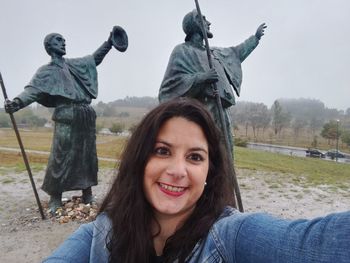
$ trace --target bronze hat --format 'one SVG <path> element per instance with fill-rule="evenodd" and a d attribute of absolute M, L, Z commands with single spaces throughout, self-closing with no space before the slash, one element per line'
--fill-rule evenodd
<path fill-rule="evenodd" d="M 126 32 L 122 27 L 118 26 L 114 26 L 111 35 L 111 40 L 112 44 L 115 48 L 121 52 L 124 52 L 128 47 L 128 37 Z"/>

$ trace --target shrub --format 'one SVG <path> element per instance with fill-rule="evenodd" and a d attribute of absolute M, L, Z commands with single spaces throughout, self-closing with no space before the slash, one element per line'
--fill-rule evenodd
<path fill-rule="evenodd" d="M 122 123 L 116 122 L 118 123 L 113 123 L 111 129 L 110 127 L 110 131 L 117 134 L 122 132 L 124 129 L 124 124 Z"/>
<path fill-rule="evenodd" d="M 236 146 L 243 147 L 247 147 L 247 140 L 246 140 L 238 137 L 234 139 L 234 145 Z"/>

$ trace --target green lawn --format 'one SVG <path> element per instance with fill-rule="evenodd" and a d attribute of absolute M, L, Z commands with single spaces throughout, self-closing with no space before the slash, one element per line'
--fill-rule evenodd
<path fill-rule="evenodd" d="M 350 187 L 350 164 L 338 163 L 331 161 L 327 161 L 319 159 L 299 157 L 285 155 L 260 151 L 257 150 L 239 147 L 235 147 L 235 164 L 236 168 L 241 169 L 260 170 L 270 172 L 275 172 L 298 178 L 302 177 L 308 181 L 308 183 L 317 185 L 324 184 L 334 185 L 343 188 Z"/>

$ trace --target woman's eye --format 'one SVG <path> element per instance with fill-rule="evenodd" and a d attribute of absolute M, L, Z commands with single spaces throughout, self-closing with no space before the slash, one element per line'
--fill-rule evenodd
<path fill-rule="evenodd" d="M 168 148 L 164 147 L 157 147 L 156 149 L 155 147 L 154 153 L 161 156 L 170 155 L 170 152 Z"/>
<path fill-rule="evenodd" d="M 199 154 L 195 153 L 191 154 L 188 156 L 188 160 L 189 159 L 192 161 L 199 162 L 204 160 L 203 156 Z"/>

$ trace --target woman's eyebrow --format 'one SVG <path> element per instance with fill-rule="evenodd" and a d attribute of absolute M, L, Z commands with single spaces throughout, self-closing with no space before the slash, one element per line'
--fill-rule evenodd
<path fill-rule="evenodd" d="M 207 153 L 209 152 L 205 149 L 207 148 L 201 147 L 194 147 L 190 149 L 193 151 L 202 151 L 206 153 Z"/>
<path fill-rule="evenodd" d="M 206 153 L 207 154 L 208 154 L 208 150 L 206 148 L 208 147 L 196 146 L 195 147 L 191 147 L 190 150 L 193 151 L 202 151 Z M 159 139 L 155 141 L 156 145 L 158 143 L 163 144 L 169 147 L 173 146 L 173 144 L 164 140 L 160 139 Z"/>
<path fill-rule="evenodd" d="M 159 143 L 164 144 L 168 146 L 171 146 L 172 144 L 166 141 L 162 140 L 156 140 L 155 143 Z"/>

